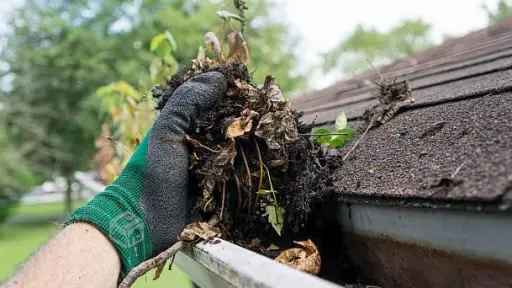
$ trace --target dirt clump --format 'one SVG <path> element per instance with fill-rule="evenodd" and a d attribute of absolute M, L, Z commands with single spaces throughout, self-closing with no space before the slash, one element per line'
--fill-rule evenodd
<path fill-rule="evenodd" d="M 342 166 L 342 154 L 337 150 L 322 146 L 310 137 L 312 125 L 300 121 L 302 113 L 295 111 L 284 97 L 271 76 L 267 76 L 263 84 L 259 85 L 254 82 L 245 65 L 234 61 L 220 63 L 197 62 L 171 78 L 168 83 L 153 88 L 153 96 L 158 99 L 157 109 L 162 109 L 177 87 L 193 76 L 210 71 L 218 71 L 226 77 L 228 86 L 226 93 L 213 108 L 198 118 L 187 133 L 186 141 L 190 146 L 191 193 L 197 197 L 192 213 L 207 219 L 214 215 L 219 215 L 222 238 L 267 256 L 274 257 L 285 248 L 295 247 L 293 241 L 305 241 L 307 236 L 307 224 L 314 206 L 331 199 L 334 194 L 332 171 Z"/>

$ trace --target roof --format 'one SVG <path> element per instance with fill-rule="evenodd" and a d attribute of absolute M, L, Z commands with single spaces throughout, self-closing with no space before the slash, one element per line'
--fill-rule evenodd
<path fill-rule="evenodd" d="M 405 199 L 456 200 L 486 202 L 495 202 L 503 198 L 512 198 L 512 179 L 512 18 L 460 38 L 450 40 L 438 46 L 378 68 L 385 78 L 391 81 L 395 78 L 408 80 L 415 100 L 414 104 L 402 110 L 389 122 L 375 129 L 371 129 L 337 173 L 338 184 L 344 196 L 366 196 Z M 316 125 L 332 125 L 339 112 L 345 111 L 352 127 L 359 125 L 362 114 L 379 101 L 372 93 L 378 88 L 370 80 L 380 82 L 379 75 L 372 69 L 350 79 L 339 82 L 327 88 L 300 96 L 292 100 L 295 109 L 304 111 L 303 122 L 311 122 L 316 118 Z M 350 143 L 345 148 L 345 152 L 351 147 Z"/>

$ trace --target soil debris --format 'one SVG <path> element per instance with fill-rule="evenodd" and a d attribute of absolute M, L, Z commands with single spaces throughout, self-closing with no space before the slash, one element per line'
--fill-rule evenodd
<path fill-rule="evenodd" d="M 222 62 L 208 60 L 201 49 L 197 59 L 192 61 L 192 65 L 170 79 L 167 84 L 155 87 L 152 95 L 158 99 L 157 109 L 161 110 L 177 88 L 191 77 L 209 71 L 218 71 L 226 77 L 228 86 L 226 94 L 208 111 L 194 122 L 185 140 L 191 148 L 190 183 L 191 197 L 198 197 L 192 213 L 207 219 L 213 215 L 220 215 L 219 231 L 213 230 L 225 239 L 272 258 L 283 249 L 291 247 L 298 234 L 304 232 L 313 208 L 317 204 L 331 199 L 334 194 L 333 171 L 341 166 L 342 156 L 338 150 L 323 146 L 309 137 L 300 135 L 311 133 L 312 125 L 299 122 L 302 114 L 292 109 L 290 102 L 284 97 L 272 76 L 267 76 L 262 86 L 254 82 L 243 63 L 225 58 Z M 210 236 L 211 228 L 199 223 L 189 229 L 187 237 L 194 239 Z M 315 254 L 308 252 L 315 244 L 303 241 L 299 259 L 310 261 Z M 320 268 L 319 257 L 317 266 L 308 269 L 304 263 L 296 266 L 316 274 Z M 215 52 L 215 42 L 210 36 L 211 50 Z"/>
<path fill-rule="evenodd" d="M 379 88 L 375 93 L 380 103 L 365 111 L 363 118 L 366 123 L 365 127 L 369 126 L 371 128 L 384 124 L 392 119 L 400 109 L 414 103 L 415 100 L 412 95 L 412 91 L 407 80 L 402 80 L 398 81 L 396 80 L 389 82 L 383 79 L 381 83 L 376 83 Z"/>

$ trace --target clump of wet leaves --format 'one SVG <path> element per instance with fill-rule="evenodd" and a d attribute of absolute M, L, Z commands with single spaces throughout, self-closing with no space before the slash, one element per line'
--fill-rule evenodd
<path fill-rule="evenodd" d="M 224 54 L 215 33 L 209 32 L 205 35 L 206 48 L 200 48 L 197 58 L 192 61 L 191 65 L 171 78 L 168 83 L 154 88 L 153 95 L 159 101 L 157 109 L 162 109 L 175 90 L 189 78 L 208 71 L 218 71 L 226 77 L 228 86 L 224 96 L 208 111 L 194 122 L 184 141 L 190 146 L 191 196 L 197 197 L 192 213 L 207 219 L 217 214 L 219 218 L 219 233 L 224 239 L 238 243 L 248 243 L 256 236 L 269 247 L 292 242 L 307 222 L 313 206 L 330 198 L 334 192 L 332 171 L 340 167 L 342 155 L 336 150 L 323 145 L 311 138 L 312 125 L 303 123 L 299 120 L 302 114 L 293 109 L 289 100 L 283 96 L 273 77 L 269 75 L 262 84 L 255 83 L 247 70 L 248 50 L 240 32 L 233 31 L 228 35 L 229 53 Z"/>

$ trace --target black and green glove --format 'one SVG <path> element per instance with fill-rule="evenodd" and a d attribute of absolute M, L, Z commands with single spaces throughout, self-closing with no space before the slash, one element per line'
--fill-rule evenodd
<path fill-rule="evenodd" d="M 226 81 L 223 75 L 217 72 L 209 72 L 194 77 L 178 87 L 161 112 L 158 118 L 129 161 L 119 177 L 101 193 L 84 206 L 75 211 L 65 224 L 76 222 L 87 222 L 93 224 L 109 238 L 117 249 L 123 265 L 122 269 L 124 276 L 135 266 L 173 245 L 186 224 L 189 156 L 187 148 L 183 140 L 186 132 L 197 117 L 216 102 L 226 90 Z"/>

